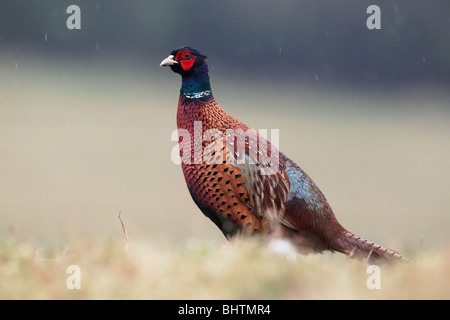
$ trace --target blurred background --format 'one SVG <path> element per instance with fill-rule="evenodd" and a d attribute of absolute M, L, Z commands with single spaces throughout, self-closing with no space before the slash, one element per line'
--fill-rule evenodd
<path fill-rule="evenodd" d="M 449 244 L 450 203 L 450 1 L 395 0 L 383 1 L 341 0 L 221 1 L 75 1 L 56 0 L 5 1 L 0 1 L 0 235 L 12 233 L 42 241 L 59 241 L 69 234 L 97 234 L 120 237 L 122 232 L 117 216 L 120 211 L 131 237 L 177 244 L 190 239 L 206 242 L 226 242 L 221 233 L 196 207 L 190 198 L 180 167 L 171 162 L 171 152 L 175 144 L 170 138 L 174 128 L 180 79 L 167 68 L 159 68 L 159 63 L 175 48 L 185 45 L 193 46 L 207 56 L 214 96 L 223 108 L 253 128 L 280 129 L 280 149 L 300 165 L 321 188 L 342 224 L 353 232 L 385 245 L 416 250 L 419 246 L 440 247 Z M 381 10 L 381 30 L 369 30 L 366 25 L 368 5 L 377 4 Z M 68 5 L 80 6 L 81 30 L 69 30 L 66 25 Z"/>

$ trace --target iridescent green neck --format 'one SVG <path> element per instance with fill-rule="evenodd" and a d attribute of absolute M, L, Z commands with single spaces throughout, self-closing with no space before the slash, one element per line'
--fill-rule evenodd
<path fill-rule="evenodd" d="M 200 99 L 205 98 L 212 97 L 211 89 L 208 72 L 208 68 L 205 62 L 203 65 L 196 68 L 194 72 L 183 74 L 182 77 L 182 86 L 180 91 L 186 98 L 193 99 Z"/>

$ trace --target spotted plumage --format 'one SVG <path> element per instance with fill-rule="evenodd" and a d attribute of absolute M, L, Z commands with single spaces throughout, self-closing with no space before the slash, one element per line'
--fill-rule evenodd
<path fill-rule="evenodd" d="M 272 236 L 288 238 L 303 252 L 321 252 L 325 250 L 336 251 L 355 257 L 369 257 L 373 260 L 382 261 L 402 258 L 397 252 L 377 245 L 348 231 L 340 225 L 325 197 L 309 176 L 300 167 L 254 130 L 232 116 L 218 105 L 212 94 L 206 61 L 206 57 L 191 47 L 182 47 L 172 51 L 168 58 L 161 62 L 161 66 L 169 66 L 175 72 L 182 76 L 182 85 L 178 104 L 177 121 L 182 168 L 188 189 L 195 203 L 205 215 L 214 222 L 227 238 L 240 234 Z"/>

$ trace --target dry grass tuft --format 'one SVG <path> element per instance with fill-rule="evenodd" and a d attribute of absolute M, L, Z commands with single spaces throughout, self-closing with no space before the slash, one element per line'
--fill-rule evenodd
<path fill-rule="evenodd" d="M 189 242 L 176 249 L 153 244 L 149 241 L 134 242 L 131 250 L 125 250 L 121 241 L 101 239 L 79 239 L 68 247 L 57 248 L 47 247 L 36 249 L 32 243 L 19 243 L 10 238 L 0 240 L 0 299 L 450 299 L 448 271 L 450 267 L 450 247 L 439 250 L 423 252 L 406 263 L 381 268 L 381 289 L 368 289 L 366 283 L 370 274 L 366 273 L 367 265 L 336 254 L 286 257 L 275 253 L 259 242 L 251 239 L 238 239 L 226 245 L 211 245 Z M 78 265 L 81 271 L 81 289 L 69 290 L 65 283 L 71 275 L 66 272 L 69 265 Z"/>

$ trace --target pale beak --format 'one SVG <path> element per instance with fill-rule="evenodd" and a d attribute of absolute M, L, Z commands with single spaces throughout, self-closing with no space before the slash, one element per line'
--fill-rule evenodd
<path fill-rule="evenodd" d="M 173 60 L 174 56 L 175 55 L 170 55 L 160 63 L 160 67 L 165 66 L 170 66 L 178 63 L 177 61 Z"/>

